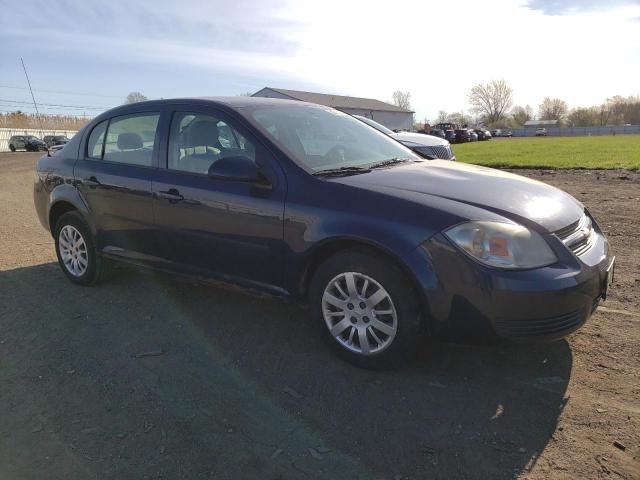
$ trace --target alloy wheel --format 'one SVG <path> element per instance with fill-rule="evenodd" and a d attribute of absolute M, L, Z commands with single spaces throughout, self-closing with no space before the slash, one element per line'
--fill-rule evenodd
<path fill-rule="evenodd" d="M 61 259 L 65 267 L 70 274 L 76 277 L 80 277 L 85 274 L 88 268 L 89 262 L 87 247 L 84 239 L 78 229 L 71 225 L 65 225 L 59 232 L 58 240 Z"/>
<path fill-rule="evenodd" d="M 324 320 L 331 334 L 342 347 L 364 356 L 368 356 L 385 350 L 393 341 L 396 335 L 398 322 L 397 313 L 390 295 L 384 287 L 374 279 L 364 274 L 356 272 L 344 272 L 334 277 L 325 288 L 322 299 L 322 311 Z"/>

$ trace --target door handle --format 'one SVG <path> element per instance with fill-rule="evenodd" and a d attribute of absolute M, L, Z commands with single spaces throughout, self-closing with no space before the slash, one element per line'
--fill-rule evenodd
<path fill-rule="evenodd" d="M 83 181 L 87 186 L 92 187 L 96 187 L 101 185 L 100 183 L 95 176 L 90 176 L 92 177 L 86 178 Z"/>
<path fill-rule="evenodd" d="M 181 195 L 177 189 L 173 188 L 170 189 L 166 191 L 160 191 L 156 192 L 156 194 L 159 198 L 163 198 L 168 200 L 172 203 L 175 203 L 184 200 L 184 196 Z"/>

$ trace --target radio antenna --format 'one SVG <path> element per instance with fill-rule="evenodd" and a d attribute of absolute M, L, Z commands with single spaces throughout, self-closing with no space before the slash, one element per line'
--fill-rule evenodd
<path fill-rule="evenodd" d="M 22 65 L 27 81 L 28 85 L 32 98 L 36 112 L 36 116 L 40 127 L 40 132 L 41 136 L 44 135 L 43 127 L 42 124 L 42 120 L 40 116 L 35 98 L 31 85 L 25 65 L 23 60 L 21 56 L 20 58 Z"/>

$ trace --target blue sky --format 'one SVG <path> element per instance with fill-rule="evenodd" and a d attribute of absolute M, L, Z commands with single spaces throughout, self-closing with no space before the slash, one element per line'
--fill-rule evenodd
<path fill-rule="evenodd" d="M 454 3 L 438 1 L 351 1 L 347 0 L 179 1 L 156 0 L 93 2 L 89 0 L 0 1 L 2 60 L 0 67 L 0 111 L 19 108 L 29 112 L 34 108 L 22 103 L 30 100 L 20 61 L 24 57 L 38 101 L 46 113 L 96 113 L 121 103 L 129 91 L 140 91 L 151 98 L 206 95 L 235 95 L 269 86 L 389 99 L 394 90 L 410 90 L 418 119 L 435 118 L 439 110 L 468 111 L 467 93 L 475 83 L 504 78 L 513 85 L 516 104 L 530 104 L 535 110 L 544 96 L 559 96 L 573 106 L 597 104 L 610 95 L 640 95 L 640 0 L 532 0 L 458 1 Z M 28 16 L 29 22 L 8 20 L 8 11 L 15 20 Z"/>

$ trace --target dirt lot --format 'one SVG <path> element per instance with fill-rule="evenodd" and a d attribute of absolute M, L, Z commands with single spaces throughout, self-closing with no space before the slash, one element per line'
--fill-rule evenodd
<path fill-rule="evenodd" d="M 581 478 L 640 478 L 640 231 L 640 174 L 622 171 L 520 172 L 563 188 L 587 204 L 607 232 L 618 260 L 615 281 L 610 298 L 581 331 L 557 343 L 498 347 L 460 344 L 430 344 L 414 363 L 401 371 L 378 373 L 360 370 L 341 362 L 327 352 L 302 308 L 128 268 L 119 268 L 108 283 L 94 288 L 77 287 L 66 281 L 55 262 L 52 238 L 38 224 L 31 200 L 34 154 L 0 154 L 0 479 L 237 479 L 360 478 L 364 479 Z"/>

